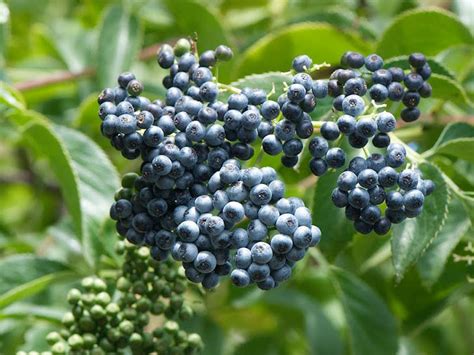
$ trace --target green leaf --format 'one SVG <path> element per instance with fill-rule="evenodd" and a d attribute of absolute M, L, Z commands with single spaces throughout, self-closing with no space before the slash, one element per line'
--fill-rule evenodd
<path fill-rule="evenodd" d="M 0 312 L 0 320 L 5 319 L 11 319 L 31 321 L 32 320 L 40 320 L 47 321 L 51 323 L 55 323 L 57 325 L 62 325 L 61 321 L 64 314 L 66 310 L 61 310 L 53 308 L 50 306 L 41 306 L 30 304 L 24 304 L 20 303 L 18 304 L 14 304 Z"/>
<path fill-rule="evenodd" d="M 17 254 L 0 260 L 0 269 L 5 271 L 0 274 L 0 309 L 1 309 L 21 299 L 36 294 L 52 283 L 62 280 L 73 275 L 73 274 L 68 266 L 59 262 L 45 258 L 39 257 L 29 254 Z"/>
<path fill-rule="evenodd" d="M 115 169 L 105 154 L 96 144 L 83 134 L 62 126 L 52 126 L 40 115 L 29 112 L 11 117 L 23 130 L 23 135 L 39 154 L 47 158 L 48 162 L 60 185 L 66 204 L 71 215 L 76 232 L 82 242 L 83 252 L 88 263 L 92 265 L 98 260 L 103 250 L 102 239 L 100 233 L 100 229 L 103 223 L 108 217 L 108 212 L 113 199 L 114 193 L 119 186 L 119 179 Z"/>
<path fill-rule="evenodd" d="M 229 44 L 224 25 L 220 21 L 218 15 L 211 11 L 211 7 L 207 7 L 193 0 L 182 0 L 178 1 L 172 0 L 165 0 L 168 10 L 174 18 L 172 35 L 192 36 L 197 33 L 198 39 L 198 44 L 201 50 L 212 49 L 221 44 Z"/>
<path fill-rule="evenodd" d="M 455 75 L 447 68 L 442 64 L 436 60 L 431 58 L 427 58 L 427 62 L 428 62 L 431 68 L 433 73 L 449 77 L 451 79 L 455 80 Z M 394 57 L 389 59 L 384 62 L 384 68 L 399 67 L 405 70 L 411 69 L 410 65 L 408 61 L 408 56 L 404 55 L 405 56 L 400 56 Z"/>
<path fill-rule="evenodd" d="M 446 101 L 451 101 L 455 103 L 466 104 L 473 106 L 473 103 L 469 99 L 464 88 L 457 82 L 445 76 L 437 74 L 432 74 L 429 80 L 433 90 L 432 97 L 442 99 Z"/>
<path fill-rule="evenodd" d="M 263 301 L 267 304 L 275 304 L 299 311 L 303 315 L 306 333 L 306 338 L 309 342 L 310 354 L 320 355 L 324 354 L 335 355 L 343 353 L 343 345 L 340 336 L 332 323 L 328 319 L 324 313 L 320 305 L 311 298 L 300 292 L 287 289 L 278 289 L 271 293 L 265 294 Z"/>
<path fill-rule="evenodd" d="M 440 62 L 452 72 L 456 74 L 458 81 L 463 81 L 466 77 L 474 68 L 474 62 L 470 59 L 474 57 L 474 47 L 466 45 L 458 45 L 460 46 L 451 47 L 440 53 L 436 56 L 436 60 Z"/>
<path fill-rule="evenodd" d="M 313 59 L 313 63 L 320 63 L 327 62 L 331 64 L 335 64 L 339 63 L 340 58 L 343 53 L 348 50 L 353 50 L 365 53 L 370 52 L 370 47 L 363 41 L 359 38 L 327 24 L 302 23 L 287 27 L 277 32 L 269 34 L 262 38 L 245 51 L 236 66 L 235 75 L 238 77 L 253 73 L 260 73 L 266 71 L 286 71 L 291 68 L 292 61 L 295 56 L 303 54 L 307 54 Z"/>
<path fill-rule="evenodd" d="M 434 55 L 449 47 L 461 44 L 471 44 L 473 40 L 471 33 L 454 15 L 447 11 L 437 8 L 425 9 L 427 8 L 408 11 L 395 18 L 391 24 L 383 33 L 377 45 L 376 52 L 384 57 L 393 57 L 399 55 L 406 55 L 416 52 L 421 52 L 429 56 Z"/>
<path fill-rule="evenodd" d="M 355 355 L 378 354 L 397 354 L 398 340 L 395 320 L 387 307 L 378 295 L 366 284 L 355 276 L 341 269 L 333 268 L 334 278 L 334 285 L 343 309 L 347 324 L 349 339 L 350 353 Z"/>
<path fill-rule="evenodd" d="M 344 209 L 336 208 L 331 201 L 331 195 L 333 190 L 337 185 L 338 172 L 329 172 L 317 179 L 312 208 L 313 212 L 313 222 L 321 229 L 322 237 L 319 247 L 327 258 L 332 259 L 351 241 L 355 232 L 350 222 L 346 219 Z"/>
<path fill-rule="evenodd" d="M 271 98 L 274 99 L 278 98 L 279 93 L 284 92 L 285 84 L 291 84 L 292 79 L 291 75 L 286 74 L 279 72 L 268 72 L 268 73 L 249 75 L 242 78 L 230 84 L 231 86 L 236 87 L 242 89 L 246 87 L 253 88 L 259 88 L 265 90 L 269 94 L 274 86 L 275 92 Z"/>
<path fill-rule="evenodd" d="M 25 102 L 21 94 L 16 90 L 2 81 L 0 81 L 0 105 L 4 105 L 10 108 L 21 110 L 25 109 Z"/>
<path fill-rule="evenodd" d="M 436 188 L 432 195 L 428 196 L 425 200 L 423 213 L 416 218 L 408 219 L 401 223 L 393 226 L 393 236 L 391 241 L 392 247 L 392 259 L 397 279 L 400 280 L 409 267 L 417 261 L 440 232 L 446 221 L 448 213 L 447 208 L 450 197 L 450 193 L 444 181 L 442 173 L 438 168 L 431 164 L 427 163 L 421 163 L 418 167 L 423 173 L 424 178 L 430 179 L 435 183 Z"/>
<path fill-rule="evenodd" d="M 431 157 L 436 154 L 446 154 L 455 156 L 455 157 L 469 161 L 474 161 L 474 126 L 463 122 L 456 122 L 458 123 L 453 123 L 445 127 L 445 128 L 432 148 L 424 153 L 423 156 L 427 157 Z"/>
<path fill-rule="evenodd" d="M 115 85 L 117 76 L 122 72 L 129 69 L 141 46 L 141 32 L 138 19 L 129 13 L 124 8 L 117 6 L 112 6 L 106 13 L 103 19 L 99 37 L 99 45 L 97 57 L 97 70 L 99 83 L 102 87 Z"/>
<path fill-rule="evenodd" d="M 452 198 L 448 207 L 448 215 L 445 223 L 436 237 L 420 259 L 417 264 L 417 268 L 421 278 L 426 286 L 431 286 L 437 281 L 444 269 L 444 267 L 453 250 L 468 230 L 471 224 L 469 217 L 461 201 L 457 198 Z"/>

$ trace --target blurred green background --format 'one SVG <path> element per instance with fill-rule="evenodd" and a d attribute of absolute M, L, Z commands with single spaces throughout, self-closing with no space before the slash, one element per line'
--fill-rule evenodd
<path fill-rule="evenodd" d="M 425 172 L 440 186 L 420 220 L 395 228 L 391 237 L 358 236 L 328 200 L 337 175 L 331 173 L 316 182 L 305 168 L 298 172 L 280 169 L 279 161 L 265 158 L 261 164 L 274 166 L 288 185 L 288 193 L 302 197 L 312 206 L 316 224 L 324 231 L 321 248 L 307 257 L 297 268 L 291 281 L 271 292 L 235 289 L 225 282 L 214 292 L 202 295 L 194 289 L 188 292 L 198 315 L 181 326 L 200 332 L 206 345 L 205 354 L 474 354 L 474 267 L 473 260 L 474 182 L 474 2 L 470 0 L 436 1 L 398 0 L 130 0 L 118 1 L 88 0 L 0 1 L 0 269 L 0 354 L 13 354 L 18 350 L 47 350 L 44 334 L 58 328 L 66 306 L 65 293 L 85 275 L 113 276 L 121 261 L 113 251 L 115 236 L 113 224 L 108 220 L 108 209 L 121 174 L 138 170 L 138 163 L 126 161 L 100 136 L 96 97 L 102 88 L 115 85 L 115 77 L 124 70 L 132 71 L 145 84 L 145 95 L 153 99 L 164 96 L 161 80 L 166 73 L 155 64 L 155 53 L 160 43 L 172 42 L 181 36 L 196 38 L 199 51 L 226 44 L 234 49 L 234 60 L 219 67 L 219 81 L 232 82 L 251 74 L 288 70 L 293 57 L 307 52 L 315 63 L 329 62 L 335 68 L 343 51 L 356 50 L 368 55 L 375 51 L 392 63 L 416 50 L 426 53 L 433 69 L 433 97 L 422 103 L 422 119 L 397 131 L 398 137 L 422 154 Z M 270 77 L 262 74 L 235 85 L 269 85 Z M 330 109 L 323 103 L 312 118 L 319 119 Z M 326 78 L 330 71 L 316 74 Z M 400 112 L 394 104 L 389 109 Z"/>

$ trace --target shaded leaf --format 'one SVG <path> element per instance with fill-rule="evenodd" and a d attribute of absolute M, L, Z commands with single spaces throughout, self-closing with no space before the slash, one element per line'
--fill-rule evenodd
<path fill-rule="evenodd" d="M 8 272 L 0 272 L 0 309 L 5 307 L 21 299 L 32 295 L 39 292 L 52 283 L 74 275 L 69 267 L 63 263 L 29 254 L 17 254 L 0 260 L 0 269 Z"/>
<path fill-rule="evenodd" d="M 339 63 L 340 58 L 343 53 L 348 50 L 353 50 L 365 53 L 370 52 L 370 47 L 359 38 L 327 24 L 303 23 L 287 27 L 277 32 L 269 34 L 259 40 L 244 52 L 236 66 L 235 75 L 238 77 L 253 73 L 260 73 L 266 71 L 286 71 L 291 68 L 292 61 L 295 56 L 303 54 L 307 54 L 313 59 L 313 63 L 322 63 L 326 61 L 331 64 Z"/>
<path fill-rule="evenodd" d="M 471 105 L 472 107 L 473 103 L 469 99 L 464 88 L 457 82 L 445 76 L 437 74 L 432 74 L 429 81 L 433 89 L 432 97 L 442 99 L 446 101 L 451 101 L 455 103 L 459 103 Z"/>
<path fill-rule="evenodd" d="M 0 84 L 0 105 L 4 105 L 10 108 L 15 108 L 13 109 L 21 110 L 25 108 L 25 102 L 21 94 L 12 87 L 1 81 Z"/>
<path fill-rule="evenodd" d="M 340 301 L 342 305 L 348 328 L 349 338 L 349 344 L 352 354 L 358 355 L 375 354 L 396 354 L 398 346 L 398 338 L 395 320 L 387 307 L 379 296 L 366 284 L 355 276 L 341 269 L 333 268 L 334 278 L 334 284 Z"/>
<path fill-rule="evenodd" d="M 429 56 L 434 55 L 449 47 L 460 44 L 471 44 L 473 40 L 471 33 L 454 15 L 447 11 L 437 8 L 425 9 L 427 8 L 408 11 L 395 18 L 391 24 L 383 33 L 377 45 L 376 52 L 385 57 L 391 57 L 404 54 L 406 55 L 416 52 L 421 52 Z"/>
<path fill-rule="evenodd" d="M 432 195 L 428 196 L 425 200 L 423 212 L 417 218 L 407 219 L 403 222 L 393 226 L 393 236 L 391 241 L 392 247 L 392 259 L 397 279 L 400 280 L 409 267 L 417 261 L 440 232 L 447 218 L 447 207 L 449 202 L 450 194 L 443 178 L 442 172 L 430 163 L 421 163 L 418 167 L 423 173 L 424 178 L 430 179 L 436 184 L 436 189 Z"/>
<path fill-rule="evenodd" d="M 111 86 L 115 84 L 117 76 L 122 72 L 129 69 L 141 46 L 141 33 L 139 23 L 137 18 L 129 13 L 123 8 L 119 6 L 112 6 L 106 13 L 103 19 L 99 37 L 99 46 L 97 56 L 97 70 L 99 83 L 102 87 Z"/>
<path fill-rule="evenodd" d="M 445 223 L 438 234 L 422 256 L 417 264 L 417 268 L 421 278 L 426 285 L 430 286 L 436 282 L 443 271 L 445 265 L 453 250 L 470 227 L 471 223 L 464 206 L 458 198 L 452 198 L 448 207 L 448 215 Z"/>

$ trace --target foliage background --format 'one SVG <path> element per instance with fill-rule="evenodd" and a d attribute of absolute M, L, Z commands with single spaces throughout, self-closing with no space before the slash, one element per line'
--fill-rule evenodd
<path fill-rule="evenodd" d="M 0 3 L 0 289 L 0 353 L 11 354 L 18 350 L 46 350 L 45 333 L 58 327 L 66 306 L 65 294 L 81 277 L 95 273 L 112 278 L 121 260 L 114 254 L 115 231 L 106 214 L 121 174 L 138 168 L 137 163 L 123 160 L 99 134 L 96 97 L 103 87 L 112 85 L 120 71 L 131 70 L 144 82 L 147 96 L 162 98 L 161 80 L 164 74 L 154 61 L 157 44 L 198 33 L 198 48 L 204 51 L 224 42 L 234 49 L 235 59 L 218 70 L 220 82 L 232 82 L 248 74 L 288 70 L 293 56 L 307 52 L 316 63 L 326 61 L 335 66 L 344 50 L 358 50 L 365 54 L 375 51 L 388 59 L 421 50 L 432 59 L 434 97 L 422 103 L 423 119 L 399 129 L 396 135 L 413 148 L 412 154 L 426 174 L 439 185 L 421 217 L 396 227 L 390 237 L 359 236 L 330 203 L 329 196 L 335 181 L 335 173 L 315 181 L 304 168 L 300 171 L 279 170 L 291 194 L 300 196 L 313 206 L 315 221 L 323 231 L 322 247 L 304 260 L 290 282 L 275 291 L 237 290 L 225 282 L 214 292 L 202 296 L 195 288 L 188 293 L 199 314 L 182 326 L 200 332 L 205 341 L 207 354 L 465 354 L 474 353 L 474 312 L 473 287 L 474 268 L 467 263 L 474 254 L 469 242 L 473 241 L 474 191 L 474 44 L 474 2 L 467 0 L 442 1 L 414 0 L 231 0 L 45 1 L 14 0 Z M 235 85 L 265 85 L 278 80 L 278 76 L 259 75 Z M 313 119 L 322 118 L 330 107 L 322 101 Z M 263 163 L 279 168 L 276 159 L 264 159 Z"/>

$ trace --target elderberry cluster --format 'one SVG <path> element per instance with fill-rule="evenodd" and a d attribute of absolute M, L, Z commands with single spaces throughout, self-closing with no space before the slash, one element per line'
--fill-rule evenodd
<path fill-rule="evenodd" d="M 196 354 L 201 352 L 203 344 L 200 336 L 195 333 L 189 334 L 180 328 L 177 320 L 189 319 L 194 313 L 189 305 L 185 304 L 183 295 L 187 282 L 175 263 L 169 262 L 160 263 L 151 258 L 149 249 L 145 247 L 138 248 L 128 242 L 118 241 L 116 249 L 119 254 L 124 255 L 125 261 L 122 266 L 121 273 L 115 282 L 115 289 L 120 291 L 118 297 L 110 293 L 106 281 L 97 277 L 88 277 L 82 280 L 80 289 L 72 288 L 66 296 L 72 311 L 65 313 L 62 321 L 63 329 L 49 333 L 46 339 L 52 350 L 46 354 L 117 354 L 121 353 L 142 354 L 156 353 L 163 354 Z M 150 316 L 165 316 L 165 322 L 156 328 L 152 327 Z M 17 354 L 32 355 L 34 352 L 21 352 Z"/>
<path fill-rule="evenodd" d="M 405 218 L 414 218 L 422 212 L 425 197 L 434 191 L 434 184 L 430 179 L 423 180 L 421 172 L 415 169 L 405 169 L 399 172 L 395 169 L 402 167 L 405 163 L 406 151 L 402 145 L 392 142 L 387 149 L 387 155 L 373 153 L 369 158 L 356 157 L 351 160 L 347 169 L 338 176 L 337 187 L 333 190 L 331 198 L 336 207 L 345 208 L 345 216 L 354 223 L 354 229 L 363 234 L 367 234 L 373 231 L 380 235 L 387 234 L 393 224 L 401 223 Z M 385 202 L 386 208 L 384 217 L 380 206 Z"/>

